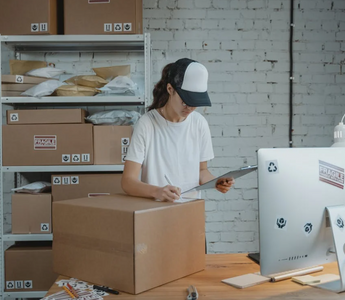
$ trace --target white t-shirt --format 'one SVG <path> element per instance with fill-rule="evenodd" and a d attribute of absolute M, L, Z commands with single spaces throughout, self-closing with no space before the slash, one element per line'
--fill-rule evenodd
<path fill-rule="evenodd" d="M 126 158 L 128 160 L 142 164 L 141 180 L 146 183 L 153 185 L 162 187 L 168 184 L 165 175 L 169 178 L 172 184 L 181 188 L 182 192 L 199 185 L 200 167 L 200 163 L 214 158 L 210 129 L 206 120 L 201 114 L 195 111 L 190 114 L 184 121 L 175 123 L 167 120 L 160 115 L 158 111 L 154 109 L 143 115 L 138 121 L 135 126 Z"/>

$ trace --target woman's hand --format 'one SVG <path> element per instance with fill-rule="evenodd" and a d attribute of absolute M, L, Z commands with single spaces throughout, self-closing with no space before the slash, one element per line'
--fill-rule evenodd
<path fill-rule="evenodd" d="M 230 189 L 231 187 L 235 182 L 233 178 L 221 178 L 217 180 L 216 184 L 216 188 L 219 192 L 223 193 L 227 193 Z"/>
<path fill-rule="evenodd" d="M 170 201 L 172 202 L 179 199 L 181 194 L 181 189 L 178 187 L 170 185 L 168 185 L 157 189 L 157 193 L 155 198 L 160 200 L 163 201 Z"/>

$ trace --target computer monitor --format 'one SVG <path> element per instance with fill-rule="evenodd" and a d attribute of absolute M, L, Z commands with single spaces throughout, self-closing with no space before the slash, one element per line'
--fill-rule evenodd
<path fill-rule="evenodd" d="M 328 263 L 336 260 L 333 233 L 336 224 L 341 231 L 341 221 L 345 219 L 345 208 L 344 215 L 338 205 L 345 205 L 344 173 L 345 167 L 345 148 L 274 148 L 272 149 L 259 149 L 258 154 L 259 234 L 260 256 L 260 269 L 262 275 L 266 275 Z M 329 219 L 326 207 L 335 206 L 335 219 Z M 345 260 L 343 247 L 337 251 L 338 258 Z M 344 245 L 345 230 L 339 240 L 340 245 Z"/>

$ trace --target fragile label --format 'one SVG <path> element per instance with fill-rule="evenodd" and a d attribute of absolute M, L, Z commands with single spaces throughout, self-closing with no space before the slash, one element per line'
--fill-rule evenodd
<path fill-rule="evenodd" d="M 319 160 L 319 180 L 342 189 L 344 188 L 344 169 L 326 162 Z"/>
<path fill-rule="evenodd" d="M 57 136 L 55 135 L 34 135 L 34 150 L 56 150 L 57 148 Z"/>

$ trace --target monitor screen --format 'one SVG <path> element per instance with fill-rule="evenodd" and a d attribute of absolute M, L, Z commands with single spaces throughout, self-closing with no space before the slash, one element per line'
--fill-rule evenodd
<path fill-rule="evenodd" d="M 334 251 L 333 233 L 324 207 L 345 204 L 344 176 L 345 162 L 345 148 L 275 148 L 273 149 L 259 149 L 258 154 L 258 176 L 260 267 L 262 275 L 268 275 L 328 263 L 336 260 L 336 255 L 329 250 Z"/>

